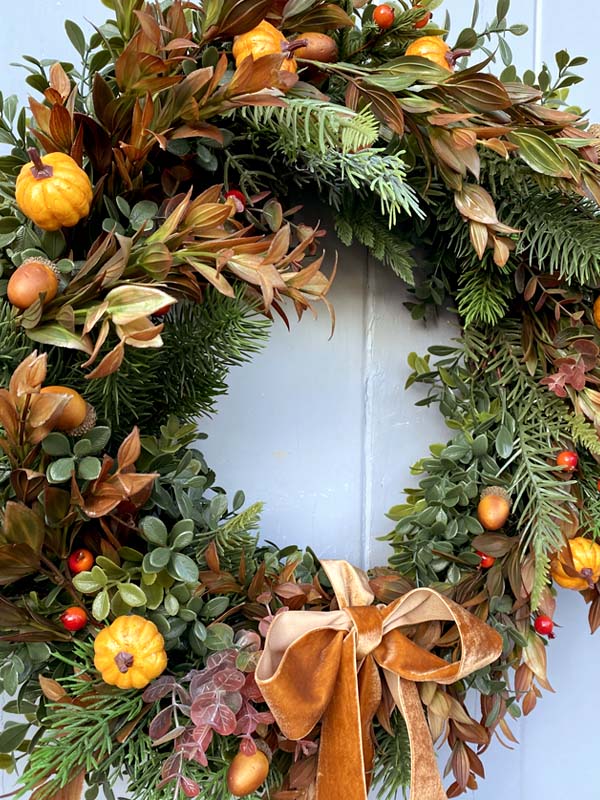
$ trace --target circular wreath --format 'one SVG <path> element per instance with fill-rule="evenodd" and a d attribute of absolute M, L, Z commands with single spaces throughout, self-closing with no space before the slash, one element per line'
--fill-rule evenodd
<path fill-rule="evenodd" d="M 0 134 L 13 150 L 0 159 L 0 383 L 2 526 L 0 536 L 0 680 L 12 715 L 0 736 L 1 765 L 19 772 L 20 793 L 37 800 L 91 800 L 123 776 L 135 800 L 244 796 L 282 800 L 322 800 L 350 781 L 349 798 L 362 800 L 372 779 L 387 797 L 410 785 L 417 800 L 445 797 L 432 762 L 431 739 L 450 744 L 451 798 L 475 786 L 493 732 L 511 738 L 509 720 L 533 709 L 546 681 L 546 648 L 554 633 L 555 583 L 583 593 L 593 632 L 600 623 L 600 544 L 595 543 L 600 506 L 600 308 L 593 298 L 599 279 L 600 137 L 566 101 L 580 59 L 557 53 L 555 73 L 517 75 L 506 36 L 525 34 L 525 27 L 507 22 L 508 2 L 498 2 L 496 19 L 449 36 L 436 0 L 375 4 L 366 0 L 166 0 L 102 0 L 114 15 L 88 39 L 74 21 L 64 25 L 82 65 L 28 61 L 28 84 L 43 96 L 18 114 L 14 97 L 0 103 Z M 320 562 L 317 553 L 258 542 L 260 503 L 247 506 L 242 492 L 228 499 L 195 444 L 197 419 L 225 389 L 228 367 L 248 360 L 266 339 L 272 319 L 325 304 L 336 266 L 323 270 L 319 227 L 311 227 L 297 202 L 309 190 L 332 207 L 339 240 L 362 244 L 412 288 L 411 312 L 416 319 L 452 306 L 464 326 L 457 343 L 410 356 L 411 384 L 422 383 L 454 433 L 413 468 L 423 478 L 392 511 L 391 563 L 366 575 L 342 562 Z M 481 697 L 481 714 L 475 719 L 465 704 L 472 691 Z M 505 64 L 500 78 L 487 71 L 498 53 Z"/>

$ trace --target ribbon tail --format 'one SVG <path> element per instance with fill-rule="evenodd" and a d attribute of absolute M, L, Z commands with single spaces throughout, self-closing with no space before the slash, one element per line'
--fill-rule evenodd
<path fill-rule="evenodd" d="M 359 690 L 357 678 L 355 637 L 349 634 L 344 640 L 336 685 L 331 700 L 323 718 L 321 729 L 316 792 L 316 800 L 332 800 L 337 797 L 346 800 L 367 800 L 367 788 L 365 772 Z"/>
<path fill-rule="evenodd" d="M 447 800 L 447 795 L 443 786 L 429 728 L 427 724 L 418 690 L 415 683 L 404 679 L 386 670 L 385 673 L 387 682 L 394 699 L 405 720 L 409 736 L 411 753 L 411 787 L 410 800 Z"/>

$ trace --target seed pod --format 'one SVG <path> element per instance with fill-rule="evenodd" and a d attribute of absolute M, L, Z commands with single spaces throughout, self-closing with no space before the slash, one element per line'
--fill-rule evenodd
<path fill-rule="evenodd" d="M 317 32 L 308 32 L 304 33 L 300 33 L 296 41 L 307 42 L 294 51 L 294 55 L 298 58 L 312 60 L 327 63 L 332 63 L 338 61 L 338 48 L 336 42 L 329 36 L 323 33 Z"/>
<path fill-rule="evenodd" d="M 252 756 L 248 756 L 240 752 L 235 756 L 230 765 L 227 772 L 227 786 L 230 793 L 236 797 L 243 797 L 255 791 L 267 778 L 269 771 L 269 759 L 261 750 L 257 750 Z"/>
<path fill-rule="evenodd" d="M 17 268 L 8 281 L 7 292 L 9 303 L 22 310 L 29 308 L 38 299 L 40 294 L 45 294 L 44 303 L 50 302 L 57 295 L 59 283 L 56 269 L 50 261 L 40 258 L 30 258 L 25 261 Z"/>
<path fill-rule="evenodd" d="M 508 494 L 502 487 L 495 486 L 486 488 L 482 493 L 481 497 L 477 510 L 477 516 L 479 521 L 484 528 L 489 531 L 496 531 L 503 527 L 509 517 L 511 506 L 510 498 Z"/>

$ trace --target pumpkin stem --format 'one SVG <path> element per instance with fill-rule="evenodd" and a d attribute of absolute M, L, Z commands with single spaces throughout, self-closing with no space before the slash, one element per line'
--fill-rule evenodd
<path fill-rule="evenodd" d="M 134 662 L 134 656 L 128 652 L 122 651 L 117 654 L 114 658 L 114 660 L 120 672 L 124 674 L 133 666 Z"/>
<path fill-rule="evenodd" d="M 594 588 L 593 571 L 591 568 L 585 568 L 580 571 L 581 577 L 587 581 L 590 587 L 590 588 Z"/>
<path fill-rule="evenodd" d="M 295 50 L 308 46 L 309 43 L 307 39 L 301 39 L 297 39 L 291 42 L 287 41 L 283 42 L 281 46 L 281 51 L 286 54 L 287 59 L 291 59 Z"/>
<path fill-rule="evenodd" d="M 453 69 L 459 59 L 465 56 L 471 55 L 472 51 L 469 49 L 457 49 L 452 51 L 448 51 L 445 55 L 447 61 Z"/>
<path fill-rule="evenodd" d="M 30 171 L 36 180 L 43 180 L 52 177 L 54 171 L 52 166 L 43 162 L 40 154 L 37 148 L 32 147 L 27 150 L 33 164 L 33 166 Z"/>

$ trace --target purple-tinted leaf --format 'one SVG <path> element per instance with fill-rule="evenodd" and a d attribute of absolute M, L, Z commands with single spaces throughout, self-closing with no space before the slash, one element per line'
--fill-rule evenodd
<path fill-rule="evenodd" d="M 213 733 L 209 727 L 203 726 L 187 732 L 178 742 L 176 746 L 178 750 L 186 760 L 195 761 L 205 768 L 208 764 L 206 751 L 212 741 Z"/>
<path fill-rule="evenodd" d="M 216 688 L 229 692 L 237 692 L 241 690 L 245 683 L 245 675 L 240 671 L 233 669 L 226 669 L 219 672 L 214 676 L 213 681 Z"/>
<path fill-rule="evenodd" d="M 191 718 L 195 725 L 200 726 L 209 726 L 215 730 L 219 734 L 224 736 L 232 734 L 236 726 L 236 715 L 223 701 L 223 697 L 218 693 L 214 692 L 201 695 L 193 701 L 191 709 Z"/>
<path fill-rule="evenodd" d="M 180 704 L 185 705 L 190 705 L 191 701 L 190 693 L 185 689 L 181 686 L 179 684 L 176 688 L 176 695 L 178 699 Z"/>
<path fill-rule="evenodd" d="M 222 694 L 222 702 L 233 711 L 233 713 L 237 715 L 242 707 L 243 701 L 242 695 L 238 692 L 227 692 Z"/>
<path fill-rule="evenodd" d="M 180 786 L 186 797 L 191 798 L 197 797 L 200 792 L 200 788 L 198 784 L 194 781 L 182 775 L 180 781 Z"/>
<path fill-rule="evenodd" d="M 173 708 L 169 706 L 158 713 L 151 722 L 149 728 L 149 735 L 152 740 L 158 740 L 165 736 L 169 730 L 172 722 Z"/>
<path fill-rule="evenodd" d="M 143 701 L 146 703 L 153 703 L 165 697 L 170 693 L 171 693 L 176 685 L 176 682 L 174 678 L 170 676 L 163 676 L 152 682 L 145 690 L 142 696 Z"/>
<path fill-rule="evenodd" d="M 165 780 L 170 780 L 177 776 L 181 772 L 183 761 L 182 755 L 179 753 L 174 753 L 166 759 L 166 760 L 163 764 L 161 771 L 161 777 Z"/>
<path fill-rule="evenodd" d="M 230 649 L 212 653 L 207 659 L 206 666 L 207 664 L 207 670 L 212 670 L 218 668 L 223 668 L 226 666 L 234 667 L 237 653 L 236 650 Z"/>
<path fill-rule="evenodd" d="M 159 738 L 153 740 L 153 745 L 158 746 L 174 740 L 180 737 L 186 730 L 185 726 L 179 726 L 170 730 L 163 736 Z"/>
<path fill-rule="evenodd" d="M 257 702 L 264 702 L 264 699 L 257 684 L 253 673 L 246 675 L 245 684 L 242 690 L 242 695 L 248 699 Z"/>
<path fill-rule="evenodd" d="M 244 736 L 240 744 L 239 749 L 240 752 L 247 756 L 252 756 L 256 753 L 257 749 L 256 744 L 254 740 L 251 736 Z"/>
<path fill-rule="evenodd" d="M 245 673 L 255 672 L 261 654 L 261 650 L 243 650 L 238 653 L 236 660 L 236 668 Z"/>
<path fill-rule="evenodd" d="M 241 650 L 257 651 L 261 649 L 262 640 L 259 634 L 254 631 L 243 630 L 236 633 L 234 641 L 237 647 Z"/>

